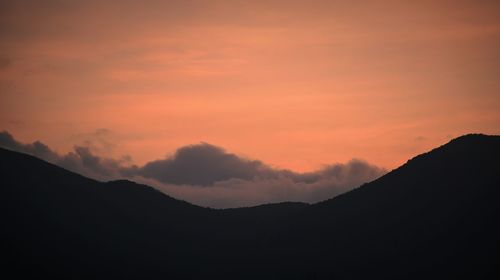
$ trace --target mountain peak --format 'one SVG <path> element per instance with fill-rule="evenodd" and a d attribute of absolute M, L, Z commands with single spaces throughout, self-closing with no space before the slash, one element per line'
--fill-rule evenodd
<path fill-rule="evenodd" d="M 500 136 L 494 135 L 489 135 L 474 133 L 476 134 L 467 134 L 450 140 L 449 142 L 422 154 L 418 155 L 413 158 L 408 160 L 408 163 L 396 169 L 404 168 L 406 165 L 420 160 L 443 161 L 449 161 L 450 166 L 456 164 L 458 159 L 465 157 L 469 162 L 472 160 L 495 160 L 491 157 L 500 157 Z"/>
<path fill-rule="evenodd" d="M 500 135 L 490 135 L 478 133 L 469 133 L 471 134 L 466 134 L 455 138 L 451 140 L 448 144 L 453 143 L 475 143 L 484 141 L 488 141 L 496 139 L 500 139 Z"/>

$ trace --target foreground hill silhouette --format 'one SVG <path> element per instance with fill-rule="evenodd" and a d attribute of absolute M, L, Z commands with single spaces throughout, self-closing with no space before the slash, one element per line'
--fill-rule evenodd
<path fill-rule="evenodd" d="M 204 208 L 174 199 L 147 186 L 127 181 L 101 182 L 89 179 L 27 155 L 0 149 L 0 194 L 2 198 L 1 231 L 4 274 L 11 273 L 17 277 L 64 279 L 374 279 L 451 279 L 455 278 L 484 279 L 499 279 L 500 260 L 500 136 L 466 135 L 453 140 L 445 145 L 416 157 L 381 178 L 345 194 L 317 204 L 285 203 L 246 208 L 218 210 Z"/>

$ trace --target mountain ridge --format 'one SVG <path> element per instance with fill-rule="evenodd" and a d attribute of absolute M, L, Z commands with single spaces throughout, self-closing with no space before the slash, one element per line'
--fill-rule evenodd
<path fill-rule="evenodd" d="M 284 203 L 232 209 L 213 209 L 196 206 L 170 197 L 150 187 L 125 180 L 102 182 L 86 178 L 30 156 L 0 149 L 0 178 L 3 182 L 0 192 L 3 199 L 1 216 L 5 230 L 1 234 L 8 269 L 29 277 L 38 276 L 66 279 L 106 278 L 111 279 L 156 279 L 160 278 L 179 279 L 207 278 L 230 279 L 328 279 L 403 278 L 407 279 L 473 277 L 478 279 L 497 274 L 496 268 L 500 263 L 499 227 L 500 207 L 497 202 L 500 197 L 500 168 L 497 163 L 500 156 L 500 137 L 473 134 L 457 138 L 442 146 L 415 157 L 382 177 L 344 194 L 316 204 Z"/>

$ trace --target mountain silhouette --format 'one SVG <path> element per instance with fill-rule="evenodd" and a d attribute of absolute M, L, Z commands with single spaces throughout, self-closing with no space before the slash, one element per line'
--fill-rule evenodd
<path fill-rule="evenodd" d="M 418 156 L 380 178 L 342 195 L 316 204 L 282 203 L 243 208 L 219 210 L 200 207 L 170 197 L 148 186 L 123 180 L 108 182 L 95 181 L 25 154 L 0 149 L 0 173 L 2 259 L 2 271 L 17 278 L 84 279 L 389 279 L 454 279 L 458 278 L 481 279 L 498 279 L 500 262 L 500 137 L 473 134 L 460 137 L 427 153 Z"/>

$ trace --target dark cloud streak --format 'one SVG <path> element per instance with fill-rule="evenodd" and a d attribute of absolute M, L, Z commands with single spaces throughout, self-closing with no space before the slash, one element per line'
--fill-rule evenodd
<path fill-rule="evenodd" d="M 366 178 L 371 178 L 383 173 L 383 170 L 360 160 L 353 160 L 346 164 L 335 164 L 326 166 L 320 170 L 313 172 L 299 173 L 288 170 L 275 169 L 259 161 L 245 159 L 231 153 L 227 152 L 222 148 L 205 143 L 186 146 L 177 150 L 174 155 L 165 159 L 153 161 L 148 163 L 142 167 L 135 166 L 127 170 L 123 171 L 128 176 L 141 176 L 147 178 L 154 179 L 166 184 L 185 185 L 212 186 L 218 182 L 234 179 L 249 181 L 271 179 L 288 178 L 295 183 L 300 182 L 310 184 L 323 180 L 331 178 L 353 178 L 357 177 Z"/>
<path fill-rule="evenodd" d="M 39 141 L 28 144 L 19 143 L 7 130 L 0 133 L 0 147 L 33 155 L 67 169 L 98 180 L 109 180 L 128 178 L 154 186 L 170 195 L 204 206 L 217 208 L 238 207 L 286 201 L 316 202 L 327 199 L 350 190 L 366 182 L 372 181 L 385 173 L 384 169 L 356 159 L 343 164 L 332 164 L 313 172 L 299 173 L 293 171 L 273 168 L 259 161 L 242 158 L 219 147 L 205 143 L 181 147 L 172 156 L 147 163 L 143 166 L 126 166 L 123 161 L 98 156 L 92 153 L 90 146 L 75 146 L 71 152 L 62 156 Z"/>

